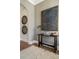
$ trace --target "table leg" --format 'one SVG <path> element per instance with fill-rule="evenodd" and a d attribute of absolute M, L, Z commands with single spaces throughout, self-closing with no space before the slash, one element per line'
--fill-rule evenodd
<path fill-rule="evenodd" d="M 54 49 L 56 53 L 57 50 L 57 37 L 54 37 Z"/>
<path fill-rule="evenodd" d="M 40 41 L 41 39 L 40 43 L 42 47 L 42 35 L 40 35 Z"/>
<path fill-rule="evenodd" d="M 40 46 L 40 35 L 38 35 L 38 46 Z"/>

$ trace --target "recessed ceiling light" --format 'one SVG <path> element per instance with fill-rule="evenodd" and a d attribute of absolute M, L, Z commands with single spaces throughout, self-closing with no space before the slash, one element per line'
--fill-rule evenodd
<path fill-rule="evenodd" d="M 45 0 L 27 0 L 34 5 L 36 5 L 44 1 Z"/>

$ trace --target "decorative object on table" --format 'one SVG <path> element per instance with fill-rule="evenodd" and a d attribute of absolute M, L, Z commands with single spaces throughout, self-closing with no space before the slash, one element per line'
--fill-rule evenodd
<path fill-rule="evenodd" d="M 41 25 L 40 25 L 36 27 L 39 28 L 37 29 L 41 28 Z"/>
<path fill-rule="evenodd" d="M 55 32 L 51 33 L 51 35 L 58 36 L 59 36 L 59 32 Z"/>
<path fill-rule="evenodd" d="M 27 34 L 28 30 L 27 26 L 24 25 L 22 28 L 22 32 L 23 34 Z"/>
<path fill-rule="evenodd" d="M 26 24 L 28 20 L 27 18 L 28 17 L 24 15 L 22 18 L 22 24 Z"/>
<path fill-rule="evenodd" d="M 37 29 L 37 34 L 41 33 L 41 25 L 38 25 L 36 31 Z"/>
<path fill-rule="evenodd" d="M 36 29 L 41 30 L 41 27 L 43 26 L 40 25 L 36 27 L 38 28 Z"/>
<path fill-rule="evenodd" d="M 42 30 L 47 31 L 58 31 L 58 6 L 56 6 L 51 8 L 50 8 L 42 11 L 41 14 L 41 18 Z"/>

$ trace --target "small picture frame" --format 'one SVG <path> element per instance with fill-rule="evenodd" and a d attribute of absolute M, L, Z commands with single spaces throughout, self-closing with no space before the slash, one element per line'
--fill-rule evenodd
<path fill-rule="evenodd" d="M 27 34 L 28 30 L 27 26 L 23 25 L 22 28 L 22 32 L 23 34 Z"/>
<path fill-rule="evenodd" d="M 28 20 L 27 18 L 28 17 L 24 15 L 22 18 L 22 24 L 26 24 Z"/>

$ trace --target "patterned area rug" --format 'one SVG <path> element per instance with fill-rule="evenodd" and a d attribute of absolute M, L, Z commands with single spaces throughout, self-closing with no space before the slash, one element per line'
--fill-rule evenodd
<path fill-rule="evenodd" d="M 50 52 L 41 48 L 39 48 L 35 46 L 32 46 L 28 48 L 21 51 L 20 54 L 20 59 L 59 59 L 59 56 L 58 55 L 53 53 L 54 52 Z"/>

